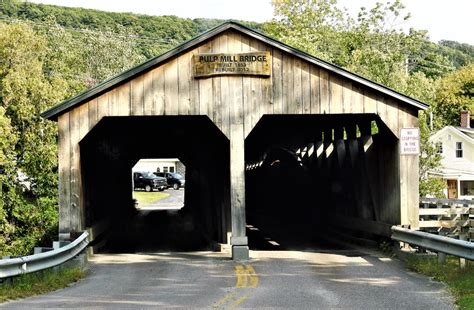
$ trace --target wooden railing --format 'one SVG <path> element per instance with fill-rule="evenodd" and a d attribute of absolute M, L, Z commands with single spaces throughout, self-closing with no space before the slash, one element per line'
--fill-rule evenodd
<path fill-rule="evenodd" d="M 420 230 L 459 238 L 461 240 L 474 240 L 474 200 L 439 199 L 433 198 L 420 198 L 419 221 Z"/>

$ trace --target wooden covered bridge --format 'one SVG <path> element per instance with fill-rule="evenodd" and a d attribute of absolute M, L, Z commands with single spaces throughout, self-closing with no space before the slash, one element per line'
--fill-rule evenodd
<path fill-rule="evenodd" d="M 73 232 L 80 231 L 108 218 L 112 232 L 123 230 L 133 210 L 131 169 L 139 159 L 177 157 L 186 165 L 185 208 L 196 225 L 211 240 L 232 245 L 233 258 L 245 258 L 248 254 L 248 241 L 246 231 L 246 215 L 256 221 L 295 221 L 306 228 L 305 233 L 343 226 L 356 233 L 360 231 L 371 236 L 386 235 L 388 225 L 400 223 L 418 227 L 418 155 L 401 155 L 400 131 L 404 128 L 417 128 L 418 110 L 428 108 L 425 104 L 293 48 L 235 22 L 227 22 L 42 113 L 44 117 L 59 122 L 59 185 L 60 237 L 65 239 Z"/>

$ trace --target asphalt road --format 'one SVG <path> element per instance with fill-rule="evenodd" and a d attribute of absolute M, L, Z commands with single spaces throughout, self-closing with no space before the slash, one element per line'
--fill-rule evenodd
<path fill-rule="evenodd" d="M 67 308 L 96 309 L 141 309 L 145 308 L 260 309 L 375 309 L 455 309 L 451 298 L 442 284 L 406 271 L 400 262 L 363 250 L 334 250 L 329 253 L 297 251 L 251 251 L 252 259 L 247 263 L 232 262 L 226 254 L 209 252 L 166 253 L 148 254 L 108 254 L 96 255 L 92 260 L 90 274 L 87 278 L 67 288 L 46 295 L 3 304 L 0 308 L 11 309 Z"/>
<path fill-rule="evenodd" d="M 164 210 L 178 210 L 182 208 L 184 204 L 184 193 L 185 189 L 181 187 L 178 191 L 171 188 L 165 190 L 170 196 L 160 200 L 153 204 L 146 205 L 140 208 L 141 211 Z"/>

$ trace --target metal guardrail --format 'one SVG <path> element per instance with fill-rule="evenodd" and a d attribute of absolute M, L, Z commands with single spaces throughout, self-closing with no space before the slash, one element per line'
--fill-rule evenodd
<path fill-rule="evenodd" d="M 78 254 L 85 249 L 89 242 L 87 238 L 89 233 L 84 232 L 75 240 L 69 244 L 54 250 L 38 254 L 8 259 L 0 260 L 0 279 L 21 275 L 22 274 L 34 272 L 53 267 L 61 264 L 73 258 Z"/>
<path fill-rule="evenodd" d="M 392 226 L 391 230 L 392 234 L 391 238 L 398 241 L 404 242 L 438 252 L 452 255 L 470 260 L 474 260 L 474 243 L 470 242 L 432 234 L 424 232 L 411 230 L 397 226 Z"/>

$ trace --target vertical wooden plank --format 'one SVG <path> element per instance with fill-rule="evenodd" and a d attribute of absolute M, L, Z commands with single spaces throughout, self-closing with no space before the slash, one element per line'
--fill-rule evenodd
<path fill-rule="evenodd" d="M 244 120 L 244 134 L 246 138 L 254 126 L 253 119 L 256 119 L 255 102 L 253 92 L 253 82 L 252 84 L 253 77 L 245 76 L 243 78 L 243 86 L 242 93 L 243 91 L 243 96 L 244 114 L 243 112 Z M 243 36 L 241 42 L 242 48 L 241 46 L 243 52 L 251 51 L 250 41 L 248 37 Z"/>
<path fill-rule="evenodd" d="M 81 231 L 86 228 L 84 227 L 85 223 L 85 213 L 86 215 L 85 209 L 84 190 L 83 179 L 82 181 L 83 174 L 82 167 L 80 159 L 81 157 L 79 152 L 79 158 L 77 182 L 78 192 L 80 197 L 79 200 L 79 213 L 80 221 L 79 228 Z M 79 138 L 77 144 L 86 136 L 89 131 L 89 103 L 85 103 L 75 109 L 79 109 Z M 80 153 L 80 146 L 77 147 Z"/>
<path fill-rule="evenodd" d="M 75 107 L 70 113 L 70 162 L 70 173 L 71 177 L 70 181 L 71 185 L 70 198 L 70 215 L 71 227 L 70 225 L 71 232 L 76 232 L 80 231 L 82 227 L 81 214 L 81 204 L 82 198 L 80 179 L 81 178 L 80 171 L 80 151 L 79 147 L 80 135 L 80 109 Z"/>
<path fill-rule="evenodd" d="M 261 89 L 261 103 L 260 109 L 261 115 L 269 115 L 274 113 L 273 98 L 272 86 L 273 82 L 273 77 L 271 76 L 269 77 L 257 77 L 260 81 Z M 259 51 L 269 51 L 271 56 L 272 49 L 267 45 L 258 41 L 257 42 L 256 46 Z M 257 124 L 258 122 L 260 120 L 257 120 Z"/>
<path fill-rule="evenodd" d="M 251 131 L 255 126 L 262 116 L 263 114 L 263 107 L 265 103 L 263 102 L 262 83 L 262 79 L 255 77 L 249 77 L 250 81 L 251 89 L 250 95 L 251 105 L 251 119 L 250 126 L 249 130 Z M 250 47 L 249 46 L 249 51 L 259 51 L 260 45 L 258 41 L 252 39 L 249 43 Z"/>
<path fill-rule="evenodd" d="M 229 80 L 223 77 L 216 80 L 215 86 L 219 88 L 219 90 L 214 90 L 215 94 L 215 100 L 218 100 L 218 103 L 214 105 L 217 106 L 219 110 L 220 124 L 220 128 L 222 132 L 226 135 L 226 137 L 230 138 L 230 113 L 229 100 L 230 96 L 229 89 Z M 223 52 L 223 53 L 228 51 L 228 43 L 229 39 L 227 34 L 219 36 L 218 41 L 214 42 L 212 48 L 219 52 Z M 216 97 L 219 95 L 221 97 Z M 219 82 L 219 84 L 216 83 Z"/>
<path fill-rule="evenodd" d="M 352 113 L 363 113 L 364 111 L 364 99 L 363 90 L 359 87 L 353 85 L 352 90 Z"/>
<path fill-rule="evenodd" d="M 372 91 L 365 89 L 364 92 L 364 113 L 377 113 L 377 108 L 376 97 Z"/>
<path fill-rule="evenodd" d="M 342 93 L 343 101 L 343 113 L 352 113 L 353 109 L 353 102 L 352 93 L 353 95 L 352 86 L 352 82 L 344 78 L 343 83 L 343 95 Z"/>
<path fill-rule="evenodd" d="M 310 66 L 307 62 L 303 61 L 301 63 L 301 75 L 302 81 L 301 79 L 302 88 L 301 86 L 302 96 L 302 110 L 303 114 L 310 114 L 311 112 L 311 89 L 310 70 Z"/>
<path fill-rule="evenodd" d="M 212 90 L 213 86 L 212 79 L 208 78 L 199 79 L 199 100 L 200 104 L 199 115 L 208 115 L 212 120 L 212 109 L 213 101 Z M 208 42 L 199 47 L 199 53 L 211 53 L 213 50 L 212 42 Z M 222 36 L 226 36 L 224 33 Z M 227 38 L 222 38 L 225 40 Z M 224 78 L 221 80 L 225 80 Z M 225 86 L 220 86 L 223 87 Z"/>
<path fill-rule="evenodd" d="M 230 162 L 231 196 L 232 230 L 232 240 L 233 245 L 247 245 L 245 234 L 245 149 L 245 145 L 243 113 L 242 77 L 236 77 L 230 76 L 229 78 L 229 86 L 230 96 L 229 100 L 230 108 Z M 241 48 L 241 35 L 236 33 L 231 33 L 229 36 L 228 46 L 229 52 L 238 52 Z"/>
<path fill-rule="evenodd" d="M 342 86 L 342 79 L 339 77 L 333 74 L 332 73 L 329 77 L 330 103 L 330 113 L 334 114 L 343 112 L 343 107 Z"/>
<path fill-rule="evenodd" d="M 282 66 L 282 52 L 276 48 L 272 48 L 272 74 L 273 100 L 274 114 L 282 114 L 283 108 L 283 92 L 282 85 L 283 87 Z"/>
<path fill-rule="evenodd" d="M 190 86 L 190 114 L 193 115 L 199 115 L 199 80 L 194 78 L 192 75 L 193 73 L 193 66 L 192 61 L 189 61 L 189 71 L 191 75 Z M 198 48 L 191 50 L 192 55 L 194 55 L 198 54 Z"/>
<path fill-rule="evenodd" d="M 386 108 L 385 99 L 383 96 L 379 95 L 377 95 L 376 98 L 377 111 L 377 115 L 383 120 L 386 114 Z"/>
<path fill-rule="evenodd" d="M 282 63 L 283 67 L 283 95 L 284 93 L 283 100 L 283 114 L 291 114 L 291 107 L 294 102 L 293 99 L 293 94 L 294 88 L 293 81 L 294 83 L 293 74 L 293 57 L 287 54 L 284 54 Z"/>
<path fill-rule="evenodd" d="M 98 98 L 95 98 L 89 102 L 89 117 L 88 115 L 89 123 L 89 127 L 88 129 L 89 131 L 97 124 L 98 120 Z"/>
<path fill-rule="evenodd" d="M 153 115 L 154 110 L 153 91 L 153 74 L 151 71 L 144 73 L 143 81 L 144 95 L 144 104 L 143 115 Z"/>
<path fill-rule="evenodd" d="M 99 122 L 103 117 L 110 115 L 109 114 L 109 93 L 105 93 L 99 97 L 98 98 L 98 104 L 97 109 L 98 107 L 98 113 L 97 118 Z"/>
<path fill-rule="evenodd" d="M 165 115 L 178 115 L 179 110 L 178 89 L 178 63 L 177 59 L 173 59 L 164 65 L 165 85 Z"/>
<path fill-rule="evenodd" d="M 408 217 L 411 227 L 418 228 L 419 226 L 419 155 L 409 155 L 407 161 L 408 160 L 407 180 L 408 190 L 407 196 L 409 204 L 408 207 Z M 407 126 L 414 128 L 419 127 L 418 120 L 418 112 L 409 111 L 408 108 L 404 108 L 407 114 Z"/>
<path fill-rule="evenodd" d="M 310 113 L 313 114 L 319 114 L 321 110 L 320 93 L 320 78 L 319 76 L 320 72 L 319 68 L 313 65 L 310 65 L 310 90 L 311 94 Z"/>
<path fill-rule="evenodd" d="M 227 86 L 227 80 L 224 80 L 220 77 L 212 77 L 212 86 L 213 96 L 212 105 L 213 103 L 212 112 L 212 118 L 214 122 L 221 130 L 224 134 L 229 135 L 229 122 L 228 118 L 229 114 L 226 100 L 226 94 L 223 95 L 222 93 Z M 212 44 L 213 50 L 221 52 L 225 52 L 227 49 L 227 36 L 221 36 L 216 38 Z"/>
<path fill-rule="evenodd" d="M 140 75 L 136 77 L 130 82 L 131 92 L 131 115 L 143 115 L 144 113 L 144 75 Z"/>
<path fill-rule="evenodd" d="M 295 58 L 293 61 L 293 96 L 292 100 L 290 104 L 290 114 L 302 114 L 303 109 L 302 104 L 302 85 L 301 60 Z"/>
<path fill-rule="evenodd" d="M 70 112 L 66 112 L 58 117 L 58 158 L 59 180 L 59 234 L 65 234 L 71 231 L 70 205 L 71 199 L 71 185 L 70 148 L 70 119 L 69 121 Z"/>
<path fill-rule="evenodd" d="M 385 124 L 389 127 L 393 134 L 397 137 L 399 137 L 399 122 L 398 105 L 397 101 L 396 101 L 392 99 L 386 98 L 385 103 L 385 114 L 381 116 Z"/>
<path fill-rule="evenodd" d="M 330 113 L 329 94 L 329 72 L 323 69 L 320 69 L 320 114 L 325 114 Z"/>
<path fill-rule="evenodd" d="M 113 91 L 114 95 L 114 109 L 117 113 L 113 115 L 120 116 L 129 116 L 131 112 L 131 99 L 130 88 L 132 83 L 128 82 L 122 85 L 121 85 Z"/>
<path fill-rule="evenodd" d="M 179 115 L 190 115 L 190 86 L 192 75 L 190 70 L 191 68 L 189 64 L 191 62 L 192 54 L 191 52 L 181 55 L 178 59 L 178 96 L 179 104 L 178 109 Z"/>
<path fill-rule="evenodd" d="M 75 108 L 80 110 L 79 111 L 79 141 L 83 139 L 88 132 L 89 130 L 89 102 L 87 102 Z"/>
<path fill-rule="evenodd" d="M 116 88 L 112 88 L 108 93 L 108 116 L 117 116 L 118 114 L 118 103 L 117 105 L 118 97 L 118 89 Z"/>
<path fill-rule="evenodd" d="M 413 228 L 417 228 L 419 225 L 419 195 L 418 197 L 419 184 L 418 173 L 419 159 L 417 155 L 399 155 L 400 161 L 400 198 L 401 224 L 409 225 Z M 408 128 L 417 127 L 418 123 L 417 117 L 413 115 L 406 107 L 399 105 L 399 128 Z"/>
<path fill-rule="evenodd" d="M 165 95 L 164 70 L 162 65 L 152 71 L 152 76 L 153 98 L 153 115 L 165 115 Z"/>

